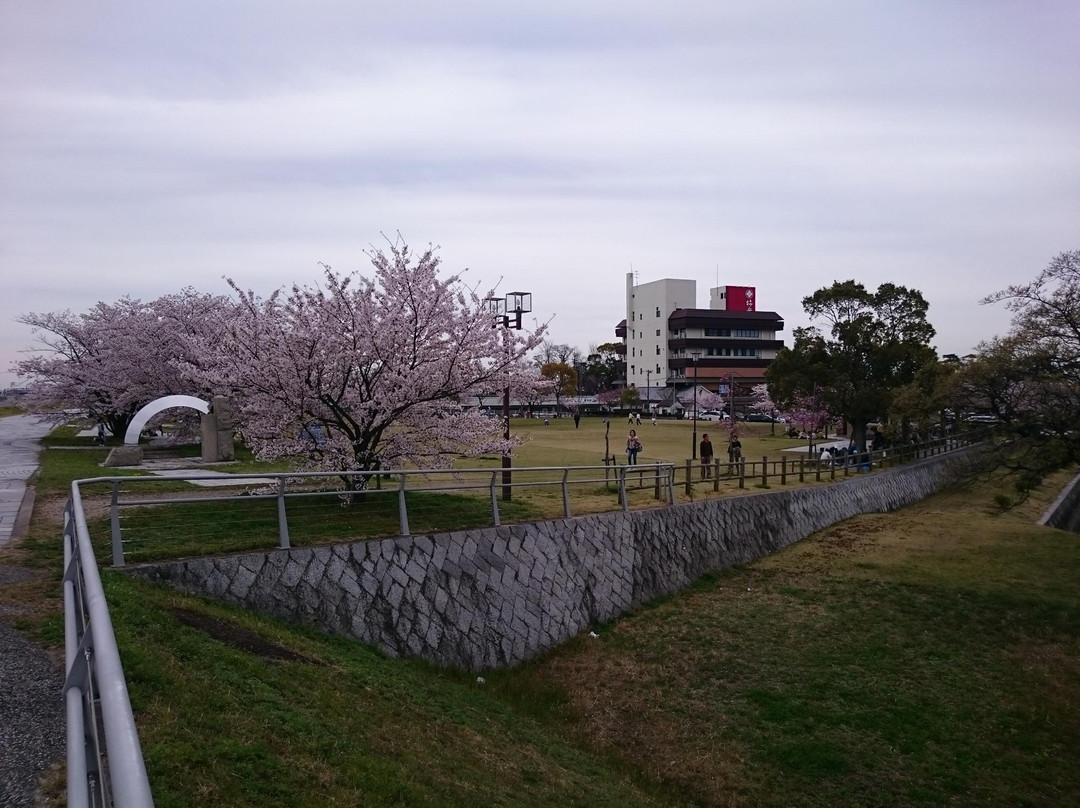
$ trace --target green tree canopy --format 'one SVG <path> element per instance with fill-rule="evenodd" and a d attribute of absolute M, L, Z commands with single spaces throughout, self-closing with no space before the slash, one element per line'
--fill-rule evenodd
<path fill-rule="evenodd" d="M 794 330 L 794 347 L 781 349 L 766 372 L 769 395 L 782 407 L 790 406 L 799 396 L 808 397 L 853 425 L 855 442 L 864 447 L 866 422 L 884 416 L 889 410 L 895 390 L 913 380 L 920 368 L 937 358 L 929 342 L 936 333 L 926 318 L 928 304 L 920 292 L 887 282 L 872 293 L 862 284 L 850 279 L 815 292 L 801 301 L 806 313 L 821 324 Z"/>
<path fill-rule="evenodd" d="M 617 343 L 604 343 L 597 346 L 586 358 L 585 364 L 581 368 L 581 386 L 582 392 L 591 395 L 614 389 L 622 382 L 625 370 L 625 360 L 621 350 L 622 346 Z"/>

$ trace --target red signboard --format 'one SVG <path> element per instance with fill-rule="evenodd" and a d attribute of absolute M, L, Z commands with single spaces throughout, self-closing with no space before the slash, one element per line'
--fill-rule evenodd
<path fill-rule="evenodd" d="M 756 287 L 732 286 L 726 286 L 726 308 L 730 311 L 744 311 L 751 312 L 756 311 Z"/>

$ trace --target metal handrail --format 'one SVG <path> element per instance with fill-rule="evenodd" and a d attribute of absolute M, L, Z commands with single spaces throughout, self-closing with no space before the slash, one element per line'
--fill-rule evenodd
<path fill-rule="evenodd" d="M 94 806 L 115 806 L 119 808 L 153 808 L 153 800 L 120 658 L 105 596 L 89 536 L 78 483 L 74 482 L 65 513 L 64 536 L 65 572 L 63 582 L 64 589 L 66 678 L 64 688 L 67 723 L 67 796 L 69 808 L 90 808 Z"/>
<path fill-rule="evenodd" d="M 495 478 L 503 473 L 501 469 L 480 468 L 476 469 L 427 469 L 321 472 L 274 472 L 238 475 L 227 483 L 230 488 L 257 482 L 265 487 L 263 491 L 241 495 L 228 494 L 197 497 L 170 497 L 166 499 L 139 499 L 120 501 L 120 483 L 158 485 L 168 483 L 210 480 L 220 483 L 225 482 L 222 476 L 196 473 L 180 476 L 117 476 L 82 479 L 72 484 L 76 489 L 93 484 L 111 484 L 112 563 L 115 568 L 125 566 L 125 556 L 118 512 L 120 507 L 234 501 L 277 500 L 278 510 L 279 548 L 291 547 L 286 500 L 315 496 L 360 495 L 381 493 L 392 494 L 396 488 L 379 489 L 370 487 L 355 490 L 288 491 L 285 484 L 344 477 L 377 478 L 396 478 L 399 507 L 399 535 L 410 536 L 408 512 L 405 494 L 462 490 L 488 490 L 491 501 L 492 524 L 500 525 Z M 514 489 L 556 485 L 562 492 L 564 517 L 572 517 L 568 486 L 599 483 L 612 484 L 617 487 L 620 505 L 623 510 L 630 509 L 626 490 L 630 476 L 639 487 L 648 479 L 654 485 L 657 500 L 666 498 L 669 505 L 674 504 L 674 464 L 658 462 L 627 467 L 606 465 L 518 467 L 515 471 Z M 410 478 L 430 478 L 437 475 L 467 476 L 471 474 L 485 475 L 487 482 L 464 481 L 458 485 L 437 484 L 432 486 L 411 487 L 406 484 Z M 603 469 L 607 476 L 570 477 L 570 472 L 589 472 Z M 525 477 L 529 473 L 549 474 L 549 479 L 538 480 Z"/>

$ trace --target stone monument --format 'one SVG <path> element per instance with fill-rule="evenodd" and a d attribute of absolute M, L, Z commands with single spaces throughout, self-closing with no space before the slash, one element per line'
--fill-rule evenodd
<path fill-rule="evenodd" d="M 235 416 L 231 402 L 224 396 L 214 396 L 209 413 L 202 416 L 201 422 L 202 442 L 202 461 L 207 463 L 231 461 L 235 460 L 234 438 Z"/>

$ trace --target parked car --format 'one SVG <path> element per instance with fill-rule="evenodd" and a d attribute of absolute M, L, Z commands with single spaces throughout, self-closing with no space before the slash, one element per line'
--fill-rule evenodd
<path fill-rule="evenodd" d="M 745 420 L 749 422 L 768 423 L 773 422 L 773 418 L 765 413 L 750 412 L 745 416 Z"/>
<path fill-rule="evenodd" d="M 698 414 L 698 420 L 711 421 L 720 421 L 725 420 L 729 417 L 726 412 L 715 410 L 706 410 Z"/>

